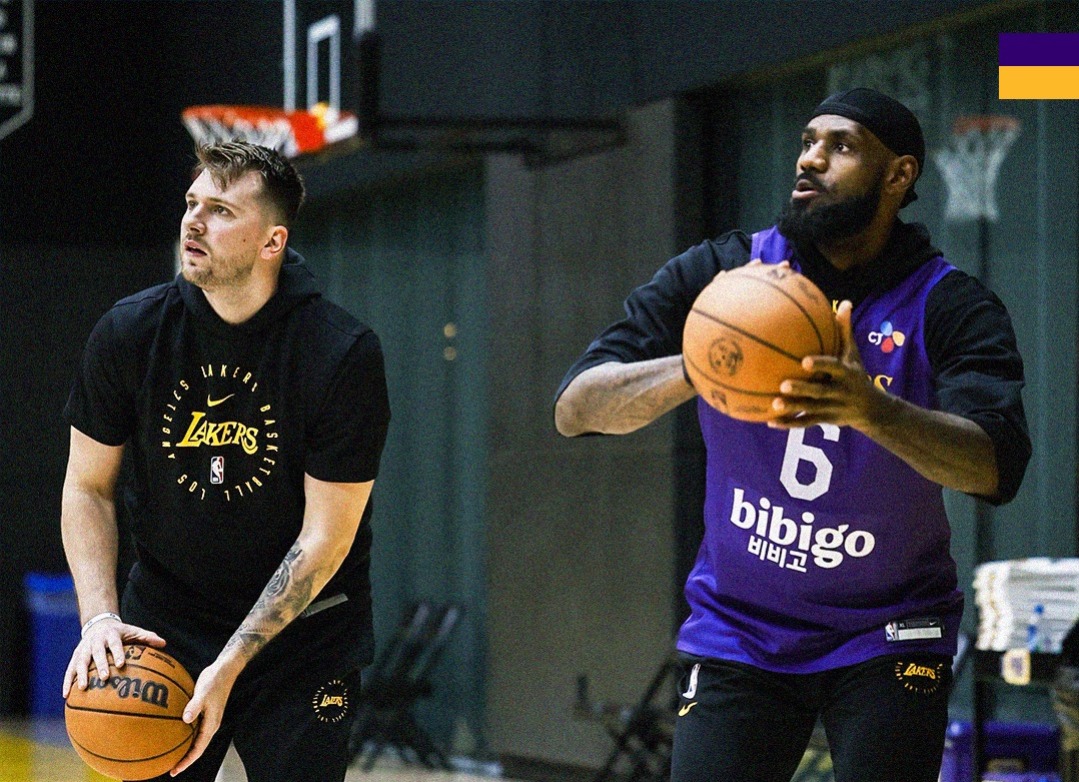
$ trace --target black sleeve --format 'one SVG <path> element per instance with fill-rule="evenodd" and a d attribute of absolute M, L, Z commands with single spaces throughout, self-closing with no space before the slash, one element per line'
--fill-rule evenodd
<path fill-rule="evenodd" d="M 608 327 L 591 343 L 585 352 L 569 369 L 558 388 L 555 397 L 556 401 L 574 378 L 586 369 L 608 362 L 632 363 L 681 353 L 682 333 L 687 315 L 698 294 L 719 272 L 743 265 L 749 261 L 750 238 L 742 232 L 732 231 L 713 241 L 707 241 L 668 261 L 649 282 L 633 291 L 624 302 L 625 317 Z"/>
<path fill-rule="evenodd" d="M 134 377 L 134 366 L 130 364 L 136 352 L 131 344 L 123 345 L 121 311 L 115 307 L 100 319 L 91 332 L 75 374 L 68 400 L 64 410 L 64 418 L 68 424 L 98 442 L 112 446 L 124 445 L 135 429 L 137 383 Z"/>
<path fill-rule="evenodd" d="M 319 481 L 356 483 L 376 479 L 389 425 L 390 413 L 383 356 L 379 340 L 373 331 L 367 331 L 357 339 L 343 360 L 329 389 L 327 397 L 308 438 L 305 472 Z"/>
<path fill-rule="evenodd" d="M 1031 455 L 1031 444 L 1021 396 L 1024 380 L 1023 362 L 1018 350 L 1010 316 L 1000 299 L 976 279 L 958 270 L 949 273 L 934 287 L 926 301 L 925 321 L 926 349 L 934 374 L 935 386 L 940 409 L 974 421 L 987 433 L 993 442 L 999 474 L 999 487 L 996 497 L 982 498 L 996 505 L 1010 501 L 1017 493 Z"/>

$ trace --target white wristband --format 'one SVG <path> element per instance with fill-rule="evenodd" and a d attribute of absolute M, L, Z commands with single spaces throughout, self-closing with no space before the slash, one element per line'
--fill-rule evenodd
<path fill-rule="evenodd" d="M 117 614 L 112 612 L 104 612 L 90 618 L 82 627 L 81 630 L 80 637 L 84 637 L 87 631 L 95 624 L 104 619 L 113 619 L 119 622 L 122 622 L 122 618 Z"/>

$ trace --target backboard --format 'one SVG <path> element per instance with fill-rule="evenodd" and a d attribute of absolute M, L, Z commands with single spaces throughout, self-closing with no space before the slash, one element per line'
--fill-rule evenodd
<path fill-rule="evenodd" d="M 358 91 L 354 86 L 352 60 L 353 40 L 373 24 L 374 0 L 282 0 L 280 7 L 282 24 L 280 71 L 282 88 L 280 105 L 213 104 L 187 107 L 182 114 L 183 123 L 199 146 L 239 139 L 273 148 L 289 157 L 314 152 L 357 135 L 360 123 L 350 105 Z"/>
<path fill-rule="evenodd" d="M 321 103 L 334 110 L 355 110 L 355 106 L 348 105 L 357 91 L 355 68 L 352 55 L 353 42 L 366 30 L 374 27 L 375 0 L 283 0 L 283 37 L 282 68 L 283 84 L 282 107 L 285 111 L 308 110 Z"/>
<path fill-rule="evenodd" d="M 333 118 L 340 116 L 346 121 L 326 124 L 325 144 L 333 144 L 358 134 L 362 142 L 372 148 L 404 150 L 431 150 L 452 152 L 501 151 L 523 152 L 529 163 L 559 160 L 622 143 L 626 132 L 620 117 L 596 117 L 499 114 L 492 117 L 466 112 L 447 117 L 424 109 L 400 112 L 394 110 L 394 95 L 400 91 L 401 83 L 383 83 L 386 52 L 381 43 L 386 32 L 378 28 L 376 0 L 283 0 L 282 104 L 284 112 L 313 112 Z M 400 20 L 400 7 L 386 6 L 395 46 L 432 47 L 431 40 L 401 42 L 401 25 L 393 28 L 392 19 Z M 442 68 L 440 54 L 432 49 L 427 60 L 406 78 L 423 80 L 426 70 Z M 459 73 L 459 79 L 470 82 L 469 73 Z"/>
<path fill-rule="evenodd" d="M 33 112 L 33 0 L 0 0 L 0 140 L 30 119 Z"/>

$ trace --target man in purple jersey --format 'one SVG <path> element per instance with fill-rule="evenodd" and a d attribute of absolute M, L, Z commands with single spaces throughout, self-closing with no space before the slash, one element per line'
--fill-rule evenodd
<path fill-rule="evenodd" d="M 916 198 L 913 188 L 924 164 L 925 146 L 918 120 L 904 105 L 874 90 L 858 88 L 831 96 L 815 109 L 803 131 L 793 191 L 775 226 L 752 235 L 735 230 L 675 257 L 625 300 L 626 317 L 605 330 L 566 374 L 555 401 L 555 424 L 562 435 L 623 434 L 639 429 L 697 394 L 684 375 L 680 342 L 686 315 L 699 292 L 719 273 L 753 262 L 793 267 L 815 282 L 836 305 L 840 355 L 809 357 L 803 362 L 812 379 L 784 381 L 773 404 L 777 417 L 765 425 L 735 421 L 697 400 L 707 453 L 704 539 L 685 588 L 691 612 L 677 638 L 685 664 L 672 767 L 674 782 L 788 782 L 797 767 L 818 718 L 825 726 L 837 782 L 935 782 L 939 772 L 962 604 L 942 496 L 944 486 L 998 505 L 1015 497 L 1031 453 L 1022 401 L 1023 370 L 1008 312 L 993 292 L 949 264 L 931 243 L 925 226 L 899 221 L 898 211 Z"/>

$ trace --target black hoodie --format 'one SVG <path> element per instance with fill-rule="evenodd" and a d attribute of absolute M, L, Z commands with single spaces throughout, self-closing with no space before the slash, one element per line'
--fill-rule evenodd
<path fill-rule="evenodd" d="M 926 301 L 924 331 L 939 408 L 976 422 L 988 433 L 994 444 L 999 472 L 999 492 L 989 500 L 997 504 L 1011 500 L 1018 490 L 1032 451 L 1020 392 L 1024 384 L 1023 369 L 1010 318 L 1002 302 L 979 281 L 957 269 L 947 274 L 931 291 Z M 743 231 L 731 231 L 714 240 L 705 241 L 667 262 L 648 283 L 634 290 L 625 301 L 626 317 L 607 328 L 568 371 L 556 393 L 556 401 L 574 377 L 590 367 L 611 361 L 627 363 L 680 354 L 683 328 L 688 313 L 699 292 L 721 271 L 736 268 L 750 262 L 751 237 Z M 803 272 L 835 303 L 847 298 L 856 306 L 874 292 L 890 289 L 927 261 L 942 254 L 932 245 L 925 225 L 897 222 L 881 255 L 863 266 L 844 271 L 837 270 L 814 246 L 798 247 L 797 259 Z"/>
<path fill-rule="evenodd" d="M 251 318 L 240 326 L 227 324 L 213 311 L 202 291 L 180 277 L 122 300 L 101 318 L 89 338 L 65 412 L 67 422 L 104 445 L 129 444 L 133 476 L 123 493 L 138 557 L 130 579 L 139 596 L 156 607 L 178 608 L 221 633 L 230 633 L 244 619 L 300 532 L 304 513 L 304 474 L 329 482 L 363 482 L 375 479 L 390 417 L 382 354 L 375 332 L 323 298 L 302 257 L 289 249 L 274 296 Z M 369 547 L 369 504 L 351 552 L 321 595 L 347 594 L 349 604 L 370 624 Z"/>

